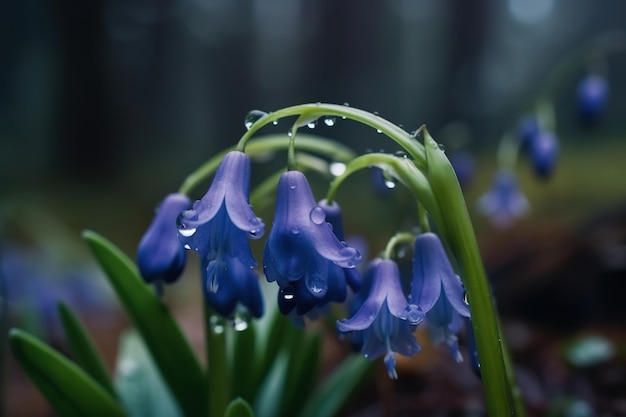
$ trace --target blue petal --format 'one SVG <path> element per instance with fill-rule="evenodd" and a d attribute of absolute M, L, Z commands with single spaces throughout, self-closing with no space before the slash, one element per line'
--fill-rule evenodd
<path fill-rule="evenodd" d="M 190 199 L 183 194 L 170 194 L 162 202 L 151 224 L 139 243 L 137 251 L 137 261 L 142 277 L 148 282 L 153 282 L 161 280 L 168 282 L 173 282 L 181 275 L 186 259 L 186 252 L 178 240 L 176 224 L 176 219 L 180 213 L 191 205 Z"/>
<path fill-rule="evenodd" d="M 557 161 L 559 146 L 557 137 L 554 133 L 547 131 L 542 131 L 536 135 L 530 143 L 529 153 L 535 174 L 542 178 L 548 178 L 553 172 Z"/>
<path fill-rule="evenodd" d="M 433 233 L 424 233 L 417 236 L 414 245 L 413 272 L 413 278 L 411 286 L 411 302 L 418 305 L 424 312 L 428 312 L 435 304 L 440 297 L 441 293 L 441 285 L 442 277 L 446 275 L 455 275 L 450 264 L 444 249 L 438 236 Z"/>

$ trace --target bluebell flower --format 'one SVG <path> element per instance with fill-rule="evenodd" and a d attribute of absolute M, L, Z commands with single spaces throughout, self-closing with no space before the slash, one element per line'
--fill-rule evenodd
<path fill-rule="evenodd" d="M 226 155 L 217 169 L 212 184 L 202 199 L 194 202 L 192 209 L 183 212 L 179 218 L 179 238 L 184 247 L 199 252 L 202 260 L 205 294 L 213 294 L 205 299 L 223 316 L 229 311 L 233 313 L 233 303 L 224 301 L 229 300 L 236 294 L 242 304 L 246 305 L 246 300 L 254 299 L 259 290 L 257 281 L 248 279 L 251 276 L 233 278 L 234 273 L 242 267 L 252 270 L 256 265 L 247 238 L 258 239 L 264 234 L 265 226 L 261 219 L 255 216 L 249 203 L 250 158 L 242 152 L 234 151 Z M 239 278 L 239 282 L 223 282 Z M 240 285 L 245 280 L 247 285 Z"/>
<path fill-rule="evenodd" d="M 326 199 L 318 201 L 318 205 L 323 208 L 326 215 L 326 220 L 335 235 L 341 242 L 345 242 L 342 213 L 339 204 L 335 201 L 328 203 Z M 343 268 L 342 270 L 345 275 L 348 286 L 354 291 L 358 291 L 361 284 L 361 279 L 358 270 L 355 268 Z M 340 268 L 338 265 L 336 268 Z"/>
<path fill-rule="evenodd" d="M 146 282 L 158 285 L 175 281 L 182 274 L 186 261 L 186 251 L 181 244 L 177 236 L 176 220 L 180 213 L 191 207 L 191 200 L 183 194 L 170 194 L 165 198 L 157 209 L 155 217 L 139 243 L 137 251 L 137 261 L 140 272 Z"/>
<path fill-rule="evenodd" d="M 284 314 L 288 314 L 293 310 L 301 316 L 330 302 L 341 302 L 345 300 L 346 294 L 345 276 L 341 268 L 354 268 L 361 258 L 359 252 L 338 239 L 327 223 L 325 210 L 316 204 L 306 177 L 300 171 L 288 171 L 279 178 L 274 222 L 264 248 L 264 271 L 268 282 L 277 281 L 280 288 L 279 299 L 279 306 Z"/>
<path fill-rule="evenodd" d="M 364 279 L 369 290 L 362 304 L 350 319 L 338 321 L 337 325 L 339 332 L 344 334 L 352 333 L 353 344 L 360 345 L 360 350 L 365 357 L 372 360 L 383 355 L 388 374 L 393 379 L 397 378 L 395 353 L 407 356 L 411 356 L 421 349 L 413 334 L 418 324 L 423 321 L 424 315 L 416 305 L 408 303 L 401 286 L 399 268 L 394 261 L 387 259 L 378 259 L 371 262 L 368 266 Z"/>
<path fill-rule="evenodd" d="M 258 277 L 254 270 L 242 263 L 238 257 L 226 256 L 220 259 L 203 260 L 202 270 L 204 283 L 203 288 L 206 300 L 221 316 L 230 317 L 240 304 L 245 307 L 251 315 L 258 318 L 262 316 L 264 308 L 262 295 L 258 282 Z"/>
<path fill-rule="evenodd" d="M 609 88 L 607 80 L 601 76 L 594 73 L 583 78 L 579 83 L 577 89 L 577 104 L 579 116 L 583 122 L 592 123 L 597 121 L 600 117 L 605 109 L 609 93 Z"/>
<path fill-rule="evenodd" d="M 502 169 L 496 173 L 491 189 L 478 199 L 477 206 L 478 210 L 489 217 L 494 225 L 500 227 L 504 227 L 508 226 L 516 219 L 524 215 L 529 210 L 529 203 L 519 189 L 515 174 L 511 170 Z"/>
<path fill-rule="evenodd" d="M 433 233 L 423 233 L 416 238 L 414 248 L 413 273 L 411 288 L 410 301 L 418 306 L 426 314 L 426 322 L 434 345 L 444 343 L 450 348 L 455 360 L 461 361 L 462 357 L 458 349 L 457 335 L 463 325 L 463 317 L 471 317 L 468 305 L 465 301 L 464 290 L 459 277 L 455 273 L 438 236 Z"/>
<path fill-rule="evenodd" d="M 529 154 L 534 173 L 541 178 L 547 178 L 553 173 L 556 163 L 559 149 L 558 138 L 554 133 L 547 131 L 541 131 L 532 139 L 529 145 Z"/>
<path fill-rule="evenodd" d="M 539 119 L 535 114 L 531 113 L 532 114 L 527 114 L 521 117 L 518 122 L 516 131 L 518 140 L 521 148 L 526 149 L 530 143 L 535 136 L 539 133 L 540 129 Z"/>

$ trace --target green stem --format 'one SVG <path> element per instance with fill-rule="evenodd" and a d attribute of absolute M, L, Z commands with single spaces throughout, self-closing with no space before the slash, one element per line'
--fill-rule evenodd
<path fill-rule="evenodd" d="M 477 242 L 461 189 L 453 169 L 445 155 L 426 131 L 424 137 L 426 152 L 428 160 L 428 172 L 432 188 L 439 205 L 447 209 L 443 211 L 444 221 L 448 230 L 447 238 L 453 251 L 457 258 L 469 300 L 476 343 L 489 415 L 496 416 L 523 416 L 523 411 L 516 403 L 516 389 L 511 367 L 507 366 L 508 354 L 501 333 L 490 287 L 483 267 Z"/>
<path fill-rule="evenodd" d="M 413 233 L 404 232 L 396 234 L 390 239 L 385 248 L 383 256 L 386 259 L 391 259 L 395 257 L 394 251 L 395 247 L 402 244 L 411 244 L 415 241 L 415 236 Z"/>
<path fill-rule="evenodd" d="M 283 118 L 295 116 L 299 116 L 298 121 L 294 125 L 296 129 L 305 121 L 325 116 L 331 116 L 350 119 L 371 127 L 384 134 L 393 140 L 405 149 L 408 154 L 414 159 L 416 165 L 420 168 L 426 169 L 426 159 L 423 145 L 416 140 L 413 136 L 398 126 L 372 113 L 347 106 L 322 103 L 313 103 L 300 105 L 284 108 L 268 114 L 257 120 L 243 136 L 238 143 L 236 149 L 243 152 L 246 149 L 247 143 L 258 130 L 265 126 Z"/>
<path fill-rule="evenodd" d="M 306 151 L 319 154 L 340 162 L 348 162 L 356 156 L 355 152 L 348 147 L 336 141 L 312 135 L 300 134 L 298 137 L 298 149 L 302 151 Z M 184 181 L 179 188 L 178 192 L 183 194 L 188 195 L 205 180 L 213 174 L 224 157 L 227 153 L 237 148 L 233 146 L 217 154 L 190 174 Z M 258 155 L 269 152 L 286 149 L 289 145 L 288 137 L 285 135 L 266 135 L 268 136 L 256 138 L 248 143 L 246 149 L 246 153 L 252 157 Z"/>
<path fill-rule="evenodd" d="M 217 314 L 212 311 L 206 302 L 204 303 L 205 323 L 207 370 L 207 396 L 209 413 L 209 417 L 222 417 L 230 400 L 230 384 L 228 370 L 228 362 L 226 344 L 226 334 L 225 323 L 214 324 L 211 320 L 222 320 Z"/>

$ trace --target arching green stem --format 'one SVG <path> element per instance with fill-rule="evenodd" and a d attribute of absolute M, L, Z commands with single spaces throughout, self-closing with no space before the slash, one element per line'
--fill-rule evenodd
<path fill-rule="evenodd" d="M 298 121 L 293 125 L 297 128 L 307 122 L 322 117 L 337 117 L 350 119 L 369 126 L 386 135 L 397 143 L 415 160 L 415 164 L 424 170 L 426 166 L 426 159 L 423 145 L 410 134 L 398 126 L 370 112 L 346 106 L 322 103 L 311 103 L 284 108 L 266 115 L 256 121 L 242 137 L 237 145 L 236 149 L 242 151 L 246 149 L 247 143 L 255 133 L 265 126 L 286 117 L 298 116 Z"/>
<path fill-rule="evenodd" d="M 394 256 L 394 250 L 397 245 L 407 244 L 411 245 L 415 240 L 415 236 L 413 233 L 403 232 L 396 234 L 390 239 L 385 248 L 383 256 L 386 259 L 392 259 Z"/>

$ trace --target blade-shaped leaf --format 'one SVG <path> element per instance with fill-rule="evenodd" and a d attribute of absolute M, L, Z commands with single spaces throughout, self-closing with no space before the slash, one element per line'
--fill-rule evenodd
<path fill-rule="evenodd" d="M 36 338 L 18 329 L 13 329 L 10 333 L 10 346 L 15 357 L 58 414 L 64 417 L 82 417 L 87 416 L 100 417 L 124 417 L 126 414 L 116 400 L 92 378 L 75 364 Z"/>
<path fill-rule="evenodd" d="M 335 416 L 373 368 L 372 363 L 361 356 L 355 355 L 344 360 L 333 372 L 319 387 L 308 400 L 298 417 L 331 417 Z"/>
<path fill-rule="evenodd" d="M 293 416 L 302 407 L 303 399 L 311 392 L 317 381 L 319 366 L 321 359 L 320 355 L 321 347 L 321 335 L 319 331 L 310 334 L 306 334 L 302 331 L 300 337 L 296 339 L 298 342 L 295 346 L 291 345 L 289 351 L 289 362 L 286 386 L 282 401 L 281 415 L 286 416 Z"/>
<path fill-rule="evenodd" d="M 141 338 L 135 331 L 129 331 L 123 335 L 120 341 L 119 352 L 116 368 L 116 375 L 115 382 L 123 402 L 132 417 L 178 417 L 182 415 L 178 406 L 164 382 Z"/>
<path fill-rule="evenodd" d="M 93 253 L 106 273 L 110 282 L 127 313 L 144 340 L 154 360 L 184 413 L 189 417 L 205 417 L 207 413 L 205 378 L 201 367 L 186 338 L 166 307 L 143 282 L 135 265 L 131 260 L 109 241 L 94 232 L 86 231 L 82 234 Z"/>
<path fill-rule="evenodd" d="M 256 327 L 250 324 L 245 330 L 239 331 L 233 331 L 232 337 L 233 343 L 232 355 L 230 372 L 231 382 L 231 388 L 230 392 L 233 397 L 241 397 L 248 401 L 254 401 L 255 389 L 254 385 L 256 380 L 257 365 L 257 359 L 255 353 Z"/>
<path fill-rule="evenodd" d="M 225 412 L 225 417 L 254 417 L 254 413 L 250 405 L 243 398 L 237 398 L 230 402 Z"/>
<path fill-rule="evenodd" d="M 254 406 L 254 411 L 258 417 L 274 417 L 278 416 L 285 387 L 287 370 L 288 370 L 288 355 L 283 351 L 276 356 L 272 366 L 263 381 L 256 398 Z"/>
<path fill-rule="evenodd" d="M 58 306 L 59 313 L 65 332 L 68 343 L 76 361 L 82 368 L 88 374 L 113 396 L 117 395 L 114 389 L 110 378 L 100 354 L 91 338 L 78 318 L 70 308 L 66 304 L 61 302 Z"/>

